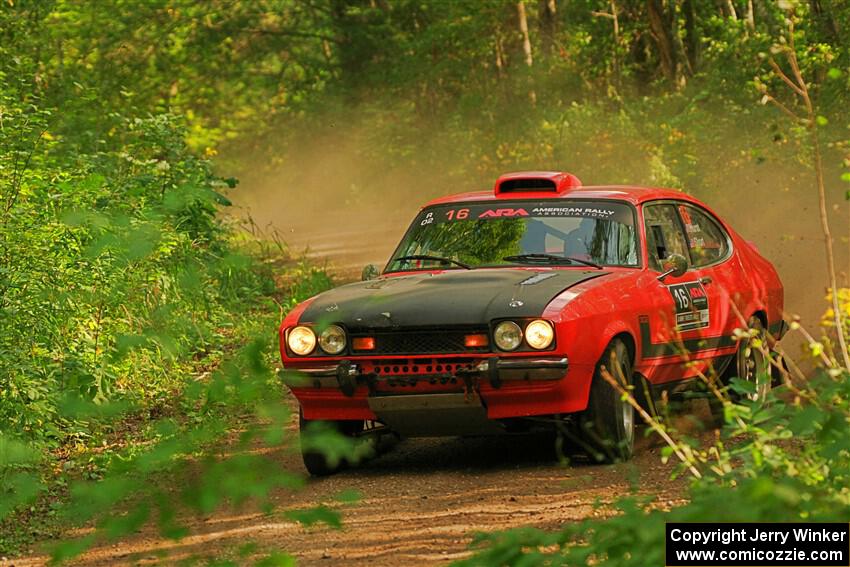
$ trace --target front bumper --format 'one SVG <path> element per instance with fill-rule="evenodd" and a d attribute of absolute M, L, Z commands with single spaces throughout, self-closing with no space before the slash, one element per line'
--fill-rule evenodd
<path fill-rule="evenodd" d="M 564 378 L 569 368 L 569 363 L 567 357 L 539 357 L 523 358 L 517 357 L 503 358 L 494 356 L 481 360 L 470 369 L 458 370 L 452 376 L 466 380 L 474 378 L 487 380 L 492 388 L 497 389 L 505 382 L 526 381 L 530 382 L 560 380 Z M 344 360 L 337 363 L 291 369 L 294 374 L 289 380 L 290 384 L 297 387 L 330 388 L 338 388 L 347 396 L 353 396 L 359 383 L 364 383 L 373 387 L 378 380 L 385 380 L 390 377 L 363 372 L 356 361 Z M 415 375 L 416 379 L 427 380 L 431 375 Z"/>
<path fill-rule="evenodd" d="M 404 404 L 425 402 L 428 396 L 439 394 L 457 394 L 471 401 L 476 395 L 490 420 L 572 413 L 585 409 L 594 365 L 570 363 L 564 355 L 496 356 L 474 358 L 387 360 L 353 359 L 305 363 L 297 368 L 288 367 L 282 377 L 300 403 L 305 418 L 319 420 L 382 420 L 381 414 L 395 409 L 376 405 L 376 399 L 402 395 L 407 399 L 398 411 L 406 413 L 411 409 Z"/>

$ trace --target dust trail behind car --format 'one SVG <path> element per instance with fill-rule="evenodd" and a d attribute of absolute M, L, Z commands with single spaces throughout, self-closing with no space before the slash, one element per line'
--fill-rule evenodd
<path fill-rule="evenodd" d="M 294 251 L 307 250 L 307 256 L 323 264 L 326 260 L 332 272 L 344 279 L 357 279 L 365 263 L 384 264 L 420 204 L 430 198 L 459 192 L 490 188 L 497 171 L 489 171 L 482 164 L 464 165 L 465 154 L 457 149 L 455 156 L 432 148 L 441 138 L 440 131 L 420 131 L 419 149 L 405 159 L 370 154 L 362 145 L 371 138 L 360 127 L 337 124 L 323 132 L 315 130 L 278 154 L 285 154 L 283 161 L 232 155 L 244 168 L 236 173 L 242 183 L 231 195 L 241 215 L 251 214 L 260 227 L 276 228 Z M 714 140 L 700 145 L 699 161 L 692 167 L 699 175 L 684 188 L 713 207 L 720 216 L 728 220 L 776 266 L 786 286 L 786 306 L 791 314 L 799 314 L 807 326 L 816 327 L 824 311 L 827 281 L 813 172 L 788 155 L 785 147 L 777 143 L 774 154 L 753 158 L 742 149 L 757 142 L 752 132 L 740 132 L 721 144 Z M 499 166 L 499 170 L 518 169 L 566 169 L 578 174 L 587 185 L 637 181 L 649 185 L 668 184 L 655 176 L 647 165 L 651 158 L 627 139 L 618 144 L 571 145 L 567 156 Z M 850 250 L 848 246 L 848 213 L 838 166 L 826 172 L 830 220 L 836 243 L 836 261 L 841 285 L 850 284 Z M 831 155 L 825 163 L 840 164 L 840 158 Z"/>

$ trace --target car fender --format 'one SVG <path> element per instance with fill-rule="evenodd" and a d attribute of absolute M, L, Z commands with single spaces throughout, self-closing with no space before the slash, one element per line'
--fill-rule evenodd
<path fill-rule="evenodd" d="M 742 317 L 748 318 L 755 313 L 760 312 L 764 314 L 766 325 L 771 326 L 781 321 L 783 317 L 784 299 L 784 288 L 774 265 L 760 253 L 758 249 L 751 243 L 745 240 L 733 231 L 733 243 L 737 250 L 738 260 L 741 264 L 742 272 L 746 274 L 748 288 L 755 291 L 748 298 L 747 302 L 739 307 Z M 740 326 L 745 326 L 742 322 Z"/>
<path fill-rule="evenodd" d="M 601 358 L 604 350 L 617 335 L 627 335 L 632 343 L 627 345 L 633 358 L 632 363 L 636 357 L 637 341 L 637 334 L 638 330 L 632 325 L 628 325 L 625 321 L 619 320 L 612 320 L 604 329 L 601 336 L 605 346 L 604 347 L 598 358 Z"/>
<path fill-rule="evenodd" d="M 568 290 L 554 299 L 544 313 L 544 317 L 553 321 L 556 327 L 557 351 L 566 355 L 569 360 L 570 368 L 567 378 L 570 383 L 572 395 L 579 398 L 578 404 L 582 410 L 586 407 L 595 370 L 611 340 L 619 334 L 627 334 L 632 340 L 632 346 L 637 352 L 638 322 L 638 310 L 643 297 L 636 291 L 641 270 L 623 270 L 583 283 Z"/>
<path fill-rule="evenodd" d="M 571 363 L 596 364 L 613 337 L 622 333 L 628 334 L 633 342 L 633 346 L 637 345 L 638 329 L 637 325 L 640 306 L 646 300 L 638 291 L 640 270 L 624 270 L 575 286 L 555 298 L 544 313 L 544 317 L 554 321 L 560 349 L 570 356 Z"/>

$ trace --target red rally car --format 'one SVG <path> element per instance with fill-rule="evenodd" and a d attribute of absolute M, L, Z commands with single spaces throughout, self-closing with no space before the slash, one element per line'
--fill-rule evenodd
<path fill-rule="evenodd" d="M 280 328 L 280 351 L 285 369 L 305 378 L 290 388 L 300 403 L 302 428 L 314 420 L 329 422 L 346 435 L 362 435 L 369 426 L 407 436 L 468 435 L 521 431 L 533 424 L 574 424 L 593 455 L 604 461 L 627 459 L 633 451 L 635 411 L 603 376 L 603 366 L 647 404 L 664 389 L 680 390 L 704 382 L 696 378 L 713 368 L 724 381 L 734 376 L 759 383 L 752 397 L 763 396 L 769 383 L 755 378 L 766 373 L 767 360 L 751 342 L 762 332 L 770 343 L 783 335 L 783 287 L 772 264 L 701 202 L 679 191 L 625 186 L 583 186 L 576 176 L 561 172 L 524 172 L 502 175 L 492 191 L 466 193 L 437 199 L 422 208 L 384 269 L 366 267 L 364 281 L 345 285 L 305 300 L 288 314 Z M 337 469 L 321 453 L 303 450 L 305 465 L 311 474 L 328 474 Z"/>

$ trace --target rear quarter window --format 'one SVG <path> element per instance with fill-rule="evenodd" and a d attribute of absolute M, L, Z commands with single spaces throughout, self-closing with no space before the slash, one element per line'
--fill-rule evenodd
<path fill-rule="evenodd" d="M 709 265 L 725 259 L 728 255 L 730 248 L 728 235 L 718 222 L 706 212 L 694 206 L 682 204 L 677 207 L 684 226 L 688 244 L 688 248 L 692 263 L 696 267 Z"/>

